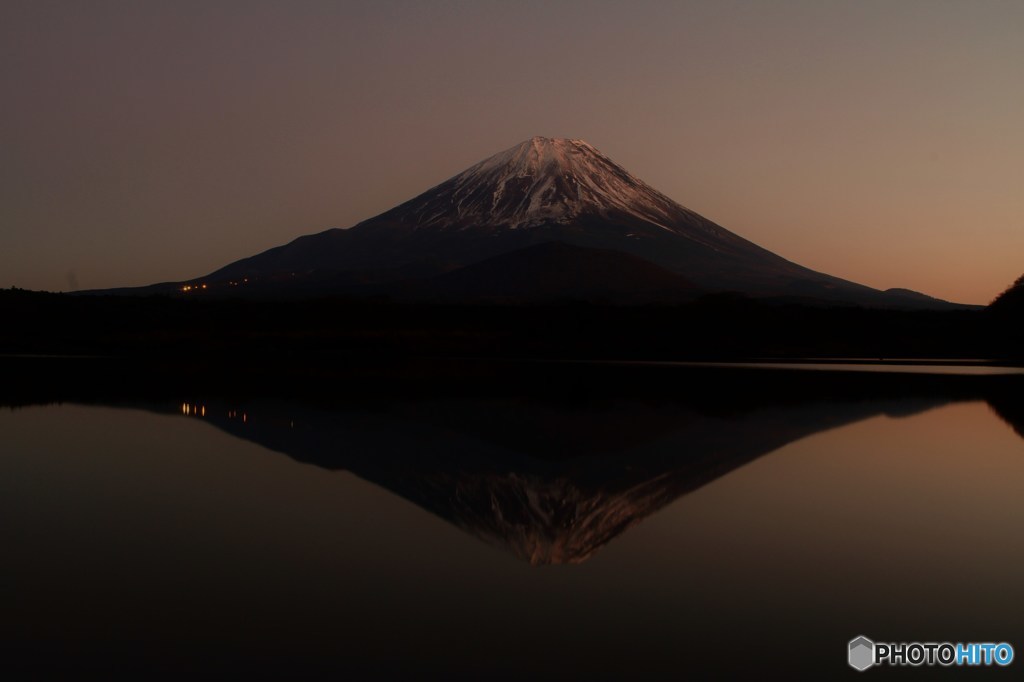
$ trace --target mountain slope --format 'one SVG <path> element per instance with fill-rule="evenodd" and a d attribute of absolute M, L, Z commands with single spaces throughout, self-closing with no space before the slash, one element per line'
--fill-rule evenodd
<path fill-rule="evenodd" d="M 520 301 L 524 302 L 577 301 L 625 303 L 658 301 L 675 302 L 694 298 L 700 290 L 683 277 L 635 256 L 616 251 L 578 247 L 559 242 L 548 242 L 494 257 L 416 284 L 405 295 L 423 300 L 466 299 L 483 302 Z"/>

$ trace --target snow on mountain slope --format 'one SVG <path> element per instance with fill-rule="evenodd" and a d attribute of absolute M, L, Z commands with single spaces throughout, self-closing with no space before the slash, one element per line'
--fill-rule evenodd
<path fill-rule="evenodd" d="M 618 210 L 655 223 L 670 223 L 678 218 L 681 207 L 625 171 L 585 141 L 535 137 L 475 165 L 438 187 L 437 192 L 405 207 L 408 217 L 424 227 L 464 226 L 469 223 L 498 227 L 518 228 L 535 226 L 547 222 L 567 222 L 585 213 Z M 448 202 L 448 206 L 438 206 L 436 193 L 441 193 Z"/>
<path fill-rule="evenodd" d="M 675 234 L 717 250 L 740 242 L 751 245 L 643 183 L 584 140 L 535 137 L 486 159 L 439 185 L 368 222 L 376 223 L 394 220 L 421 230 L 486 230 L 495 231 L 567 225 L 586 217 L 629 222 Z M 625 231 L 623 237 L 638 239 L 644 234 Z"/>

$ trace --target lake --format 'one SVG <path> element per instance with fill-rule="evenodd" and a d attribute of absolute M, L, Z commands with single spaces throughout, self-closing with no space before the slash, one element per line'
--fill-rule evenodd
<path fill-rule="evenodd" d="M 0 397 L 0 501 L 3 667 L 42 676 L 128 675 L 175 678 L 205 674 L 299 678 L 325 675 L 537 679 L 630 679 L 799 672 L 825 677 L 846 673 L 846 642 L 861 634 L 879 641 L 1003 641 L 1024 646 L 1024 583 L 1024 411 L 1018 398 L 1024 377 L 1009 375 L 935 375 L 744 368 L 527 366 L 512 364 L 494 369 L 330 373 L 318 384 L 306 372 L 253 379 L 249 367 L 229 376 L 204 371 L 59 373 L 42 383 L 24 371 Z"/>

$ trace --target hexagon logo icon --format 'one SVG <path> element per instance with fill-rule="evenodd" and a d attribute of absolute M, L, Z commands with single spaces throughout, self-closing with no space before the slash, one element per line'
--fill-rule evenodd
<path fill-rule="evenodd" d="M 850 666 L 859 671 L 863 671 L 870 667 L 874 664 L 874 642 L 863 636 L 858 636 L 849 642 L 848 649 L 848 661 Z"/>

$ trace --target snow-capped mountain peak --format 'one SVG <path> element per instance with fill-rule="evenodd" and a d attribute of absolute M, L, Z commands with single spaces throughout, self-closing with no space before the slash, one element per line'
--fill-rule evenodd
<path fill-rule="evenodd" d="M 567 223 L 585 214 L 600 215 L 619 213 L 642 219 L 670 231 L 673 222 L 693 216 L 691 212 L 644 184 L 587 142 L 577 139 L 534 137 L 484 160 L 436 187 L 389 212 L 402 223 L 413 223 L 419 228 L 462 229 L 472 227 L 515 229 L 551 223 Z"/>

